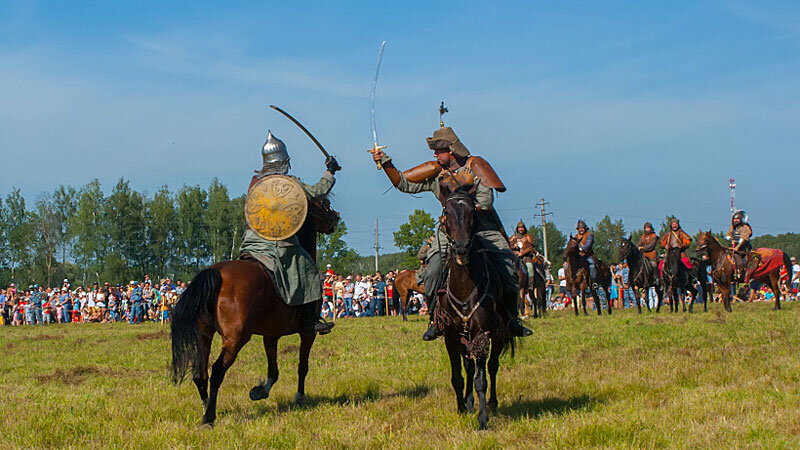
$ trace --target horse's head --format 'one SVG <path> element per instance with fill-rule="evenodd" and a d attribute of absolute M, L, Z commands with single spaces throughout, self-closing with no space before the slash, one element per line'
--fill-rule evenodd
<path fill-rule="evenodd" d="M 466 265 L 469 261 L 469 253 L 475 233 L 474 229 L 476 210 L 475 198 L 476 184 L 456 187 L 446 184 L 442 184 L 442 193 L 445 199 L 444 204 L 444 228 L 449 240 L 450 246 L 456 261 L 460 265 Z"/>
<path fill-rule="evenodd" d="M 703 260 L 707 260 L 709 258 L 708 247 L 713 237 L 710 230 L 706 232 L 699 230 L 699 235 L 696 246 L 695 250 L 698 255 L 700 255 Z"/>
<path fill-rule="evenodd" d="M 339 213 L 332 208 L 329 199 L 326 197 L 320 200 L 309 200 L 308 215 L 312 221 L 316 232 L 324 234 L 331 234 L 335 229 L 340 219 Z"/>
<path fill-rule="evenodd" d="M 628 258 L 632 254 L 634 253 L 634 246 L 630 237 L 626 238 L 621 236 L 618 248 L 618 260 L 622 261 Z"/>
<path fill-rule="evenodd" d="M 569 239 L 568 239 L 564 253 L 564 260 L 569 259 L 570 256 L 579 252 L 580 239 L 570 234 Z"/>

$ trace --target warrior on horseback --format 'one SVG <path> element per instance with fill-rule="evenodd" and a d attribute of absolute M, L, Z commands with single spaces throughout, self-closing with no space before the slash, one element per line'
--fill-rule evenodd
<path fill-rule="evenodd" d="M 286 305 L 302 308 L 302 327 L 304 332 L 328 334 L 335 324 L 325 322 L 320 319 L 318 302 L 322 297 L 322 285 L 320 273 L 313 259 L 300 244 L 296 233 L 282 240 L 269 240 L 264 238 L 248 226 L 240 247 L 240 259 L 254 259 L 264 265 Z M 268 131 L 268 137 L 262 148 L 263 165 L 252 178 L 248 192 L 263 178 L 274 175 L 287 175 L 290 168 L 290 158 L 283 142 Z M 315 185 L 310 186 L 290 175 L 301 186 L 307 197 L 316 200 L 323 198 L 330 192 L 335 182 L 334 173 L 341 169 L 335 158 L 330 156 L 325 163 L 327 170 Z"/>
<path fill-rule="evenodd" d="M 450 127 L 445 127 L 441 121 L 440 126 L 427 141 L 429 148 L 434 151 L 436 159 L 402 172 L 396 169 L 388 155 L 380 149 L 372 149 L 373 159 L 384 171 L 395 188 L 406 193 L 432 192 L 444 207 L 445 201 L 440 184 L 443 178 L 469 174 L 475 177 L 476 188 L 475 199 L 477 208 L 476 243 L 486 250 L 502 279 L 503 289 L 502 303 L 507 311 L 509 332 L 515 336 L 526 336 L 533 333 L 519 322 L 517 304 L 518 281 L 514 254 L 510 251 L 501 222 L 493 206 L 494 191 L 503 192 L 507 189 L 488 162 L 479 156 L 472 156 Z M 438 293 L 445 285 L 447 275 L 445 262 L 449 247 L 449 239 L 440 225 L 428 257 L 428 263 L 423 275 L 425 295 L 429 302 L 431 322 L 422 339 L 428 341 L 436 338 L 440 335 L 433 323 Z M 440 113 L 447 111 L 441 108 Z"/>
<path fill-rule="evenodd" d="M 588 265 L 592 282 L 593 289 L 597 289 L 597 285 L 596 281 L 597 277 L 597 272 L 593 249 L 594 238 L 592 233 L 588 229 L 586 223 L 581 219 L 579 219 L 576 225 L 577 236 L 575 237 L 580 241 L 579 248 L 580 254 L 585 260 Z"/>
<path fill-rule="evenodd" d="M 654 232 L 653 225 L 648 221 L 643 225 L 644 233 L 639 239 L 638 248 L 642 253 L 644 257 L 648 259 L 653 264 L 653 268 L 657 266 L 657 257 L 656 246 L 658 242 L 658 235 Z"/>
<path fill-rule="evenodd" d="M 681 228 L 679 219 L 675 218 L 671 220 L 670 231 L 661 238 L 659 245 L 663 248 L 668 251 L 673 248 L 680 248 L 681 252 L 681 259 L 687 269 L 692 267 L 685 252 L 691 245 L 691 237 Z"/>
<path fill-rule="evenodd" d="M 750 239 L 753 233 L 753 231 L 747 220 L 745 212 L 741 210 L 735 212 L 731 219 L 731 226 L 726 235 L 726 237 L 731 243 L 734 259 L 736 271 L 736 280 L 742 280 L 751 249 L 752 249 Z"/>
<path fill-rule="evenodd" d="M 528 232 L 524 222 L 520 219 L 514 234 L 509 239 L 509 245 L 514 253 L 525 266 L 528 277 L 529 288 L 533 286 L 535 273 L 534 258 L 538 253 L 534 245 L 532 237 Z"/>

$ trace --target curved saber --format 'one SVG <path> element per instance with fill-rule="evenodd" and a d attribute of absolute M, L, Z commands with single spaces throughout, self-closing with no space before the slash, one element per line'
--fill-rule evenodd
<path fill-rule="evenodd" d="M 291 115 L 279 107 L 274 105 L 269 105 L 269 107 L 279 112 L 285 116 L 300 128 L 317 146 L 326 157 L 327 158 L 331 156 L 328 153 L 315 137 L 297 120 Z"/>
<path fill-rule="evenodd" d="M 378 52 L 376 69 L 370 92 L 370 122 L 373 139 L 373 148 L 368 151 L 372 153 L 385 148 L 385 146 L 379 146 L 378 141 L 375 116 L 375 97 L 378 78 L 383 53 L 386 43 L 385 39 L 381 44 Z M 378 160 L 376 163 L 377 170 L 381 170 L 381 164 Z"/>

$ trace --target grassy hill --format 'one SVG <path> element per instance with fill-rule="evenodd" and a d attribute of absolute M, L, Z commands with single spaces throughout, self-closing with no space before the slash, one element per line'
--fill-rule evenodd
<path fill-rule="evenodd" d="M 489 431 L 478 432 L 476 416 L 457 414 L 443 342 L 424 343 L 419 339 L 425 324 L 419 318 L 403 324 L 398 317 L 339 320 L 333 333 L 319 338 L 313 350 L 307 389 L 310 404 L 300 409 L 291 405 L 296 387 L 297 337 L 283 338 L 279 346 L 281 376 L 269 399 L 254 403 L 248 399 L 249 388 L 266 375 L 266 361 L 259 336 L 246 346 L 229 372 L 221 389 L 216 429 L 199 429 L 201 405 L 193 383 L 173 387 L 166 378 L 169 355 L 168 326 L 119 324 L 63 325 L 0 329 L 2 397 L 0 404 L 0 428 L 4 433 L 3 447 L 200 447 L 205 448 L 330 447 L 526 447 L 732 447 L 797 448 L 800 444 L 800 338 L 797 332 L 800 306 L 789 302 L 783 311 L 773 312 L 770 304 L 735 305 L 733 314 L 724 314 L 716 304 L 709 313 L 636 315 L 630 311 L 615 311 L 613 317 L 575 317 L 564 311 L 530 323 L 536 335 L 526 339 L 514 359 L 504 355 L 499 374 L 499 410 L 490 416 Z"/>

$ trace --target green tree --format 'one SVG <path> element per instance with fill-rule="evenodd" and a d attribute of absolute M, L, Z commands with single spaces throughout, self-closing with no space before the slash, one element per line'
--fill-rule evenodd
<path fill-rule="evenodd" d="M 95 178 L 80 189 L 77 200 L 77 208 L 72 220 L 72 225 L 76 238 L 72 249 L 73 257 L 80 269 L 83 283 L 88 283 L 90 274 L 98 274 L 108 247 L 107 243 L 108 239 L 104 226 L 104 198 L 99 181 Z"/>
<path fill-rule="evenodd" d="M 229 253 L 231 246 L 232 229 L 231 216 L 231 204 L 227 189 L 224 185 L 220 184 L 216 177 L 212 181 L 208 191 L 208 207 L 204 217 L 206 226 L 208 230 L 208 243 L 212 261 L 214 263 L 224 260 Z"/>
<path fill-rule="evenodd" d="M 753 248 L 760 248 L 760 247 L 781 249 L 783 251 L 791 257 L 800 258 L 800 234 L 796 233 L 782 233 L 784 234 L 772 235 L 768 234 L 759 236 L 752 238 L 752 244 Z"/>
<path fill-rule="evenodd" d="M 8 255 L 11 272 L 11 279 L 17 281 L 17 275 L 16 270 L 25 257 L 32 242 L 33 236 L 33 229 L 30 223 L 25 204 L 25 199 L 20 193 L 19 189 L 15 188 L 6 197 L 4 212 L 6 217 L 3 221 L 5 225 L 8 242 Z"/>
<path fill-rule="evenodd" d="M 58 225 L 58 246 L 61 252 L 61 259 L 62 265 L 66 265 L 68 252 L 70 254 L 72 241 L 75 236 L 73 228 L 74 219 L 77 209 L 77 190 L 71 186 L 66 186 L 61 185 L 53 194 L 53 201 L 54 211 Z"/>
<path fill-rule="evenodd" d="M 435 222 L 432 216 L 424 210 L 416 209 L 413 213 L 409 215 L 407 222 L 401 225 L 397 231 L 393 233 L 394 244 L 405 252 L 409 264 L 414 263 L 418 265 L 416 258 L 417 253 L 427 238 L 433 235 L 435 230 Z"/>
<path fill-rule="evenodd" d="M 593 229 L 594 241 L 594 254 L 601 260 L 610 263 L 614 263 L 618 262 L 618 246 L 621 237 L 625 236 L 625 228 L 622 220 L 612 221 L 610 217 L 607 215 L 595 224 Z"/>
<path fill-rule="evenodd" d="M 231 235 L 230 260 L 235 259 L 238 255 L 238 250 L 247 227 L 244 215 L 244 208 L 246 195 L 241 195 L 241 196 L 231 199 L 229 207 L 230 213 L 230 220 L 228 226 L 231 227 Z"/>
<path fill-rule="evenodd" d="M 147 244 L 148 271 L 162 276 L 167 274 L 167 269 L 170 262 L 170 257 L 176 252 L 174 231 L 177 226 L 177 222 L 174 201 L 167 187 L 163 186 L 157 190 L 152 199 L 146 202 Z"/>
<path fill-rule="evenodd" d="M 208 236 L 208 228 L 205 221 L 205 213 L 208 207 L 207 192 L 199 186 L 184 186 L 177 195 L 177 246 L 178 254 L 184 270 L 184 275 L 191 275 L 191 272 L 196 272 L 206 262 L 209 255 Z"/>
<path fill-rule="evenodd" d="M 344 239 L 347 233 L 347 228 L 344 221 L 340 220 L 336 228 L 331 235 L 317 234 L 317 264 L 320 270 L 324 270 L 327 264 L 331 264 L 333 270 L 337 273 L 344 273 L 345 269 L 355 263 L 359 257 L 357 253 L 352 249 L 348 247 Z"/>
<path fill-rule="evenodd" d="M 113 269 L 107 263 L 103 268 L 103 278 L 110 279 L 140 278 L 144 273 L 145 257 L 146 250 L 145 241 L 146 232 L 145 211 L 145 204 L 143 196 L 131 188 L 129 182 L 121 177 L 109 196 L 105 200 L 104 228 L 107 232 L 111 251 L 120 257 L 122 261 L 121 269 Z"/>
<path fill-rule="evenodd" d="M 557 271 L 561 266 L 563 259 L 563 254 L 568 237 L 556 227 L 554 223 L 549 221 L 545 223 L 547 234 L 547 256 L 551 263 L 551 271 Z M 544 251 L 542 229 L 541 225 L 534 225 L 529 228 L 529 233 L 533 240 L 535 248 L 539 251 L 543 253 Z"/>
<path fill-rule="evenodd" d="M 38 280 L 48 286 L 53 286 L 53 277 L 55 270 L 56 254 L 60 240 L 61 225 L 53 196 L 44 193 L 36 202 L 34 211 L 30 213 L 30 222 L 33 228 L 34 234 L 30 252 L 31 262 L 30 269 L 34 279 Z"/>

